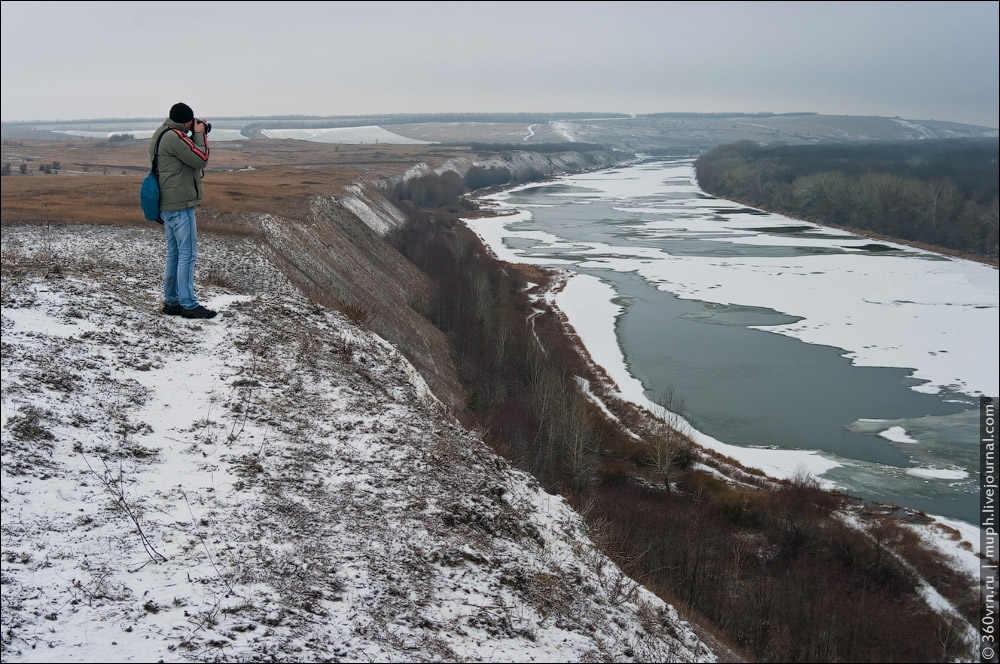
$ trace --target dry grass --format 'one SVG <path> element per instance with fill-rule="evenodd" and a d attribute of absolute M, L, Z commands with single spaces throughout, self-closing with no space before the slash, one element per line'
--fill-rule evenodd
<path fill-rule="evenodd" d="M 338 196 L 345 186 L 362 179 L 373 180 L 397 176 L 421 161 L 434 168 L 453 158 L 470 155 L 465 148 L 398 145 L 340 145 L 288 140 L 257 139 L 210 144 L 211 156 L 205 178 L 205 193 L 198 220 L 204 230 L 237 231 L 243 214 L 265 211 L 289 217 L 304 209 L 312 196 Z M 58 223 L 145 224 L 138 203 L 138 188 L 148 169 L 148 140 L 117 146 L 103 141 L 82 139 L 73 141 L 59 140 L 5 141 L 2 147 L 2 161 L 12 164 L 12 174 L 3 177 L 1 223 L 29 222 Z M 60 163 L 57 174 L 39 173 L 38 165 Z M 22 162 L 28 163 L 29 173 L 19 173 L 16 165 Z"/>

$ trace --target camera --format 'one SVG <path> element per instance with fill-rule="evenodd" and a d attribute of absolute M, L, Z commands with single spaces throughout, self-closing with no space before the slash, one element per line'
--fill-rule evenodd
<path fill-rule="evenodd" d="M 212 126 L 210 122 L 208 122 L 199 119 L 198 122 L 200 122 L 204 124 L 204 132 L 206 135 L 210 133 Z"/>

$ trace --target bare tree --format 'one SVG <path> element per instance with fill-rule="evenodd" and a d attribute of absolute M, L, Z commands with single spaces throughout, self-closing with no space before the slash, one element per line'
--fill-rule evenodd
<path fill-rule="evenodd" d="M 570 398 L 566 414 L 566 426 L 563 432 L 564 440 L 564 449 L 563 454 L 565 462 L 574 480 L 581 485 L 585 485 L 590 477 L 593 470 L 593 462 L 595 454 L 593 429 L 590 424 L 586 398 L 579 393 L 575 393 Z"/>
<path fill-rule="evenodd" d="M 673 385 L 666 387 L 655 401 L 654 415 L 655 419 L 643 441 L 648 462 L 653 466 L 662 478 L 667 491 L 671 491 L 670 481 L 673 469 L 683 457 L 688 455 L 690 427 L 683 416 L 684 408 L 684 400 L 676 394 Z"/>
<path fill-rule="evenodd" d="M 941 215 L 941 211 L 947 202 L 953 201 L 959 197 L 957 186 L 950 180 L 937 178 L 925 183 L 920 192 L 926 216 L 932 229 L 937 229 Z"/>

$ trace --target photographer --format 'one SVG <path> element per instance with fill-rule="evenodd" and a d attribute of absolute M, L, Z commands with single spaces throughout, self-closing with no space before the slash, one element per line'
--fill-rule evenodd
<path fill-rule="evenodd" d="M 160 189 L 160 216 L 166 233 L 167 249 L 163 280 L 164 302 L 162 313 L 196 319 L 209 319 L 216 316 L 216 312 L 200 305 L 194 291 L 194 269 L 197 256 L 197 236 L 195 208 L 201 204 L 201 185 L 203 170 L 209 159 L 208 135 L 212 125 L 195 117 L 191 107 L 181 102 L 171 106 L 169 117 L 153 134 L 149 149 L 151 160 L 156 159 Z"/>

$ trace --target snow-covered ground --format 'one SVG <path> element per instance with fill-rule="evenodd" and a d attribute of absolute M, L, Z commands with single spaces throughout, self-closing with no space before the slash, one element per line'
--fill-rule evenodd
<path fill-rule="evenodd" d="M 192 321 L 160 315 L 159 275 L 162 235 L 158 228 L 4 227 L 2 253 L 2 640 L 3 662 L 248 661 L 715 661 L 686 622 L 597 551 L 579 514 L 488 450 L 481 439 L 451 421 L 404 357 L 383 340 L 303 298 L 245 241 L 200 238 L 198 285 L 204 304 L 222 312 L 214 321 Z"/>
<path fill-rule="evenodd" d="M 284 139 L 295 139 L 316 142 L 354 144 L 429 144 L 433 142 L 405 137 L 377 126 L 310 129 L 266 129 L 262 131 L 263 135 L 269 138 Z"/>

